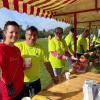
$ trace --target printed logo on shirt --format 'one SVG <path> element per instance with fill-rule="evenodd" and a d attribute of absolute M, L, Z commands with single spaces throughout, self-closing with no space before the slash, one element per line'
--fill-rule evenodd
<path fill-rule="evenodd" d="M 10 62 L 17 61 L 18 59 L 14 57 L 10 57 Z"/>
<path fill-rule="evenodd" d="M 32 58 L 24 58 L 24 62 L 25 68 L 31 68 L 32 66 Z"/>

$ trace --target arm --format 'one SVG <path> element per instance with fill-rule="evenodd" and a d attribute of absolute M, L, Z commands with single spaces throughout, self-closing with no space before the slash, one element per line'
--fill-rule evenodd
<path fill-rule="evenodd" d="M 56 51 L 52 51 L 51 54 L 55 57 L 59 59 L 65 60 L 69 59 L 76 60 L 78 59 L 76 58 L 72 55 L 71 55 L 69 51 L 66 51 L 65 55 L 57 53 Z"/>
<path fill-rule="evenodd" d="M 77 58 L 75 58 L 73 54 L 71 52 L 69 48 L 70 44 L 71 46 L 71 41 L 67 41 L 66 45 L 65 43 L 65 48 L 67 48 L 65 54 L 66 57 L 67 55 L 66 59 L 69 60 L 69 59 L 72 60 L 77 60 Z M 68 46 L 67 44 L 68 42 Z"/>
<path fill-rule="evenodd" d="M 59 59 L 66 60 L 67 58 L 67 56 L 63 54 L 60 54 L 55 51 L 51 51 L 51 54 L 55 57 Z"/>
<path fill-rule="evenodd" d="M 68 51 L 66 51 L 65 55 L 68 57 L 67 60 L 77 61 L 79 59 L 73 56 L 75 55 L 70 55 L 72 54 Z"/>
<path fill-rule="evenodd" d="M 65 52 L 65 55 L 69 57 L 73 56 L 72 55 L 69 49 L 67 49 L 69 50 Z"/>
<path fill-rule="evenodd" d="M 44 64 L 49 73 L 51 77 L 54 82 L 54 83 L 58 83 L 58 80 L 55 76 L 51 65 L 50 62 L 45 62 Z"/>

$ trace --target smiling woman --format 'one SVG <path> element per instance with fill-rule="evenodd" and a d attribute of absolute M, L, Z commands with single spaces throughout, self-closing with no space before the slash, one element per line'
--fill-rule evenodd
<path fill-rule="evenodd" d="M 0 67 L 2 71 L 1 76 L 0 74 L 1 78 L 0 83 L 0 87 L 2 91 L 1 96 L 2 96 L 2 100 L 9 100 L 13 99 L 16 100 L 20 100 L 22 95 L 20 93 L 22 92 L 23 86 L 23 77 L 24 79 L 23 74 L 24 76 L 23 69 L 23 60 L 21 56 L 20 50 L 16 47 L 15 48 L 14 43 L 18 40 L 19 30 L 19 25 L 14 21 L 9 21 L 5 24 L 4 29 L 4 38 L 5 38 L 4 42 L 0 44 Z M 0 99 L 1 100 L 1 97 Z"/>
<path fill-rule="evenodd" d="M 11 22 L 10 21 L 6 23 L 4 29 L 4 39 L 6 40 L 4 40 L 6 44 L 10 45 L 14 45 L 14 41 L 15 43 L 18 39 L 19 33 L 19 27 L 16 23 L 16 26 L 12 25 L 7 25 Z"/>

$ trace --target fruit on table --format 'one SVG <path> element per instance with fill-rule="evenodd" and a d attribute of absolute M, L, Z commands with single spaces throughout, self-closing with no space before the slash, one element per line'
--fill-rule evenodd
<path fill-rule="evenodd" d="M 97 56 L 93 54 L 94 55 L 90 55 L 88 59 L 91 60 L 92 60 L 96 58 L 97 58 Z"/>
<path fill-rule="evenodd" d="M 100 62 L 100 59 L 98 58 L 97 58 L 93 60 L 94 65 L 95 64 Z"/>
<path fill-rule="evenodd" d="M 89 52 L 89 55 L 93 55 L 95 53 L 93 52 Z"/>
<path fill-rule="evenodd" d="M 87 53 L 86 54 L 85 52 L 84 57 L 88 59 L 90 55 Z"/>
<path fill-rule="evenodd" d="M 91 71 L 95 73 L 100 73 L 100 68 L 98 67 L 92 67 Z"/>
<path fill-rule="evenodd" d="M 78 60 L 82 63 L 87 63 L 88 61 L 89 60 L 85 58 L 81 58 Z"/>
<path fill-rule="evenodd" d="M 92 68 L 91 66 L 91 71 L 95 73 L 100 73 L 100 63 L 93 63 Z"/>
<path fill-rule="evenodd" d="M 75 71 L 80 70 L 84 70 L 85 67 L 84 64 L 80 63 L 73 63 L 72 66 Z"/>
<path fill-rule="evenodd" d="M 100 73 L 100 68 L 98 71 L 98 68 L 92 68 L 91 71 L 95 73 Z"/>

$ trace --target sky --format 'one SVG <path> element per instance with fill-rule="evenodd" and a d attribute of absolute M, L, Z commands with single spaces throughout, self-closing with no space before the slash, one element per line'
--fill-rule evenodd
<path fill-rule="evenodd" d="M 36 27 L 40 30 L 46 29 L 45 30 L 53 29 L 57 27 L 60 27 L 65 28 L 69 26 L 70 25 L 62 22 L 57 21 L 53 19 L 41 17 L 38 16 L 28 15 L 25 13 L 22 14 L 17 12 L 18 11 L 15 11 L 9 10 L 5 8 L 1 8 L 0 11 L 0 28 L 4 29 L 2 28 L 4 28 L 4 24 L 9 20 L 11 21 L 11 20 L 15 21 L 20 25 L 22 25 L 22 28 L 25 29 L 26 29 L 27 25 L 32 26 L 32 25 Z"/>

